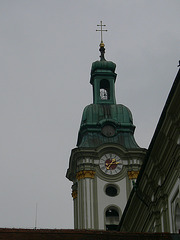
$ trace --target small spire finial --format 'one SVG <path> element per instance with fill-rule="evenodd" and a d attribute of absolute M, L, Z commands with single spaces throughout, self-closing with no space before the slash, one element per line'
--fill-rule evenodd
<path fill-rule="evenodd" d="M 107 32 L 108 30 L 102 28 L 106 26 L 107 25 L 102 24 L 102 21 L 100 21 L 100 25 L 96 25 L 99 26 L 100 26 L 100 30 L 96 30 L 96 31 L 100 31 L 101 33 L 101 38 L 100 47 L 99 51 L 101 52 L 101 57 L 100 55 L 101 60 L 105 60 L 104 53 L 105 55 L 105 50 L 104 46 L 105 46 L 103 42 L 102 32 L 105 31 Z"/>
<path fill-rule="evenodd" d="M 176 67 L 180 67 L 180 59 L 179 61 L 179 65 Z"/>

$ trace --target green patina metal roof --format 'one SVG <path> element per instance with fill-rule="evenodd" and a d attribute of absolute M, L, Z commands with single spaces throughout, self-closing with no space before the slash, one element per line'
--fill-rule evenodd
<path fill-rule="evenodd" d="M 121 104 L 115 104 L 111 105 L 103 104 L 91 104 L 87 106 L 86 106 L 83 113 L 82 117 L 81 126 L 88 124 L 92 125 L 95 124 L 95 125 L 98 124 L 103 121 L 107 121 L 108 119 L 116 123 L 126 124 L 130 126 L 134 125 L 133 124 L 133 120 L 131 112 L 127 107 Z"/>
<path fill-rule="evenodd" d="M 107 78 L 109 74 L 109 76 L 114 76 L 114 83 L 116 79 L 116 72 L 115 74 L 116 65 L 115 63 L 111 61 L 107 61 L 104 56 L 105 50 L 103 42 L 101 45 L 100 43 L 100 47 L 99 51 L 101 52 L 100 60 L 98 60 L 92 63 L 91 72 L 91 77 L 90 82 L 92 85 L 94 81 L 94 77 L 98 74 L 98 75 L 103 74 L 102 76 L 104 77 L 106 75 Z"/>
<path fill-rule="evenodd" d="M 100 61 L 96 61 L 92 63 L 91 74 L 98 70 L 98 71 L 101 70 L 110 71 L 115 72 L 116 64 L 111 61 L 101 60 Z"/>
<path fill-rule="evenodd" d="M 115 95 L 115 86 L 116 74 L 115 72 L 116 64 L 111 61 L 106 61 L 104 56 L 105 50 L 103 41 L 100 45 L 101 56 L 100 57 L 100 61 L 93 62 L 91 70 L 91 77 L 90 82 L 93 87 L 93 103 L 85 107 L 83 114 L 79 132 L 78 137 L 77 146 L 80 147 L 90 148 L 94 148 L 106 143 L 112 143 L 119 144 L 123 146 L 128 149 L 133 148 L 139 148 L 134 138 L 134 131 L 135 127 L 133 124 L 133 120 L 132 115 L 129 109 L 125 106 L 121 104 L 116 104 Z M 105 134 L 103 130 L 108 128 L 113 130 L 113 134 Z M 106 94 L 101 96 L 101 93 Z M 105 98 L 102 97 L 105 96 Z"/>
<path fill-rule="evenodd" d="M 99 132 L 86 132 L 82 138 L 81 142 L 79 143 L 78 147 L 83 148 L 95 148 L 107 143 L 111 143 L 118 144 L 126 148 L 127 149 L 132 149 L 139 148 L 132 134 L 123 132 L 116 134 L 116 136 L 108 138 L 104 136 Z"/>
<path fill-rule="evenodd" d="M 80 147 L 93 147 L 91 148 L 97 147 L 105 143 L 112 143 L 119 144 L 123 146 L 128 149 L 133 148 L 137 148 L 139 147 L 136 142 L 133 135 L 135 127 L 133 124 L 133 120 L 131 112 L 128 108 L 121 104 L 114 104 L 110 105 L 106 104 L 92 104 L 85 107 L 83 114 L 79 132 L 77 145 Z M 111 137 L 104 136 L 102 133 L 102 128 L 106 125 L 112 125 L 116 130 L 116 134 Z"/>

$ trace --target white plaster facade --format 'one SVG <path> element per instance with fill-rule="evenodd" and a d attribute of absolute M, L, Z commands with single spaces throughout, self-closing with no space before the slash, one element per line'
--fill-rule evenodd
<path fill-rule="evenodd" d="M 75 229 L 97 229 L 106 230 L 108 225 L 118 225 L 123 211 L 130 193 L 132 189 L 132 181 L 135 181 L 137 177 L 137 173 L 133 180 L 128 174 L 133 172 L 136 173 L 140 170 L 146 150 L 144 149 L 137 149 L 132 151 L 128 151 L 122 147 L 116 145 L 111 144 L 103 146 L 95 150 L 88 151 L 86 152 L 77 148 L 72 151 L 70 163 L 73 184 L 72 189 L 74 205 L 74 225 Z M 105 174 L 100 168 L 100 159 L 102 155 L 110 152 L 115 153 L 121 158 L 122 170 L 117 174 L 113 175 Z M 117 193 L 115 196 L 111 196 L 107 195 L 106 190 L 108 186 L 116 187 Z M 106 213 L 108 209 L 114 209 L 119 215 L 113 218 L 106 217 Z"/>
<path fill-rule="evenodd" d="M 108 196 L 105 192 L 105 188 L 108 184 L 112 184 L 111 182 L 107 183 L 109 182 L 104 181 L 99 178 L 97 178 L 97 187 L 99 190 L 97 194 L 98 203 L 97 201 L 98 207 L 98 215 L 99 229 L 106 229 L 106 222 L 105 213 L 108 207 L 112 206 L 116 208 L 117 209 L 119 214 L 119 218 L 118 221 L 120 220 L 121 216 L 127 201 L 126 178 L 125 180 L 125 178 L 119 181 L 112 183 L 116 185 L 119 191 L 119 194 L 116 196 L 112 197 Z"/>

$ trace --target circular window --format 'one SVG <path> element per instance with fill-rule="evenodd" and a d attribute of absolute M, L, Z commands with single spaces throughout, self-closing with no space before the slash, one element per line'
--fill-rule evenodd
<path fill-rule="evenodd" d="M 117 196 L 119 193 L 118 188 L 114 185 L 108 185 L 105 190 L 106 195 L 107 195 L 111 197 Z"/>
<path fill-rule="evenodd" d="M 116 131 L 114 127 L 110 125 L 105 125 L 102 129 L 102 134 L 107 137 L 113 137 L 115 135 Z"/>

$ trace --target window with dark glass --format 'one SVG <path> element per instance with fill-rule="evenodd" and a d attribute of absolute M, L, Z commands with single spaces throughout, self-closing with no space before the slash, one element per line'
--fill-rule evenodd
<path fill-rule="evenodd" d="M 108 185 L 105 190 L 106 194 L 109 196 L 113 197 L 118 195 L 118 191 L 116 186 L 112 185 Z"/>

